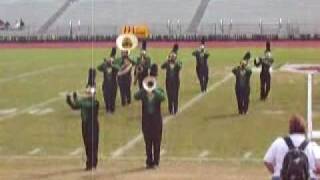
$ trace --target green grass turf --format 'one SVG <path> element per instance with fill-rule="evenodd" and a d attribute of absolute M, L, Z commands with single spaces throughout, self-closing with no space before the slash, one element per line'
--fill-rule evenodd
<path fill-rule="evenodd" d="M 286 135 L 288 118 L 293 113 L 306 114 L 306 83 L 304 75 L 280 72 L 275 72 L 272 76 L 272 88 L 270 98 L 264 103 L 259 101 L 259 73 L 254 73 L 251 80 L 251 102 L 248 116 L 238 116 L 234 92 L 234 77 L 210 93 L 174 119 L 164 128 L 163 141 L 163 147 L 168 153 L 164 156 L 181 157 L 197 157 L 202 151 L 206 150 L 210 152 L 209 157 L 216 158 L 242 158 L 246 152 L 252 152 L 252 158 L 262 158 L 267 148 L 276 136 Z M 59 98 L 60 92 L 80 89 L 85 86 L 87 75 L 87 70 L 92 64 L 96 67 L 101 62 L 103 57 L 109 55 L 109 49 L 56 49 L 0 49 L 0 80 L 13 77 L 22 74 L 48 68 L 55 68 L 53 70 L 39 74 L 0 83 L 0 109 L 18 108 L 18 111 L 54 98 Z M 2 156 L 25 155 L 35 148 L 41 148 L 41 152 L 37 156 L 68 156 L 70 152 L 83 145 L 82 144 L 79 113 L 73 113 L 65 103 L 64 96 L 41 108 L 53 108 L 55 112 L 40 116 L 22 113 L 14 117 L 6 119 L 0 122 L 0 152 Z M 116 111 L 115 115 L 106 115 L 101 93 L 102 74 L 98 72 L 98 97 L 101 104 L 100 118 L 100 153 L 107 156 L 119 147 L 125 144 L 140 132 L 140 102 L 135 102 L 130 106 L 124 108 L 120 106 L 119 91 L 118 94 Z M 233 49 L 210 49 L 210 79 L 209 86 L 221 80 L 230 72 L 232 67 L 238 64 L 247 48 L 235 48 Z M 199 93 L 199 87 L 195 72 L 195 60 L 191 55 L 192 49 L 180 49 L 179 57 L 183 62 L 183 68 L 181 74 L 180 106 L 183 105 Z M 318 63 L 320 55 L 319 49 L 290 49 L 280 48 L 273 51 L 275 62 L 274 66 L 279 67 L 286 63 Z M 149 53 L 155 62 L 160 63 L 165 60 L 169 49 L 150 49 Z M 315 77 L 314 86 L 314 110 L 319 112 L 319 77 Z M 144 146 L 141 142 L 123 156 L 144 156 Z M 159 83 L 164 89 L 164 72 L 160 71 Z M 263 49 L 252 48 L 252 53 L 257 56 L 262 54 Z M 168 114 L 166 101 L 162 106 L 164 116 Z M 319 128 L 319 113 L 315 113 L 315 123 Z M 265 111 L 276 111 L 269 114 Z M 133 92 L 137 91 L 135 86 Z"/>

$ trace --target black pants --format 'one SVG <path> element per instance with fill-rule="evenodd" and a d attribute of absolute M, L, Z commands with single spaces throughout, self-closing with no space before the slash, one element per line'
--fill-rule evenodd
<path fill-rule="evenodd" d="M 162 123 L 162 119 L 161 115 L 143 115 L 142 122 L 142 130 L 144 138 L 145 143 L 145 147 L 147 158 L 146 163 L 147 167 L 158 166 L 160 161 L 160 151 L 162 135 L 162 128 L 163 124 Z"/>
<path fill-rule="evenodd" d="M 236 86 L 236 95 L 237 99 L 238 107 L 239 114 L 246 114 L 248 110 L 249 104 L 250 88 L 237 88 Z"/>
<path fill-rule="evenodd" d="M 207 90 L 208 78 L 208 67 L 206 66 L 197 66 L 196 69 L 197 74 L 198 78 L 198 79 L 200 83 L 201 92 L 203 92 Z"/>
<path fill-rule="evenodd" d="M 117 84 L 115 83 L 111 84 L 103 83 L 103 88 L 102 86 L 103 94 L 105 103 L 106 111 L 108 112 L 112 112 L 112 114 L 115 110 L 115 104 L 117 92 Z"/>
<path fill-rule="evenodd" d="M 178 108 L 179 92 L 180 82 L 179 80 L 173 81 L 166 80 L 166 89 L 168 100 L 168 107 L 170 114 L 176 114 L 178 112 Z"/>
<path fill-rule="evenodd" d="M 98 159 L 98 155 L 99 135 L 99 126 L 98 122 L 93 122 L 95 123 L 89 122 L 82 122 L 82 134 L 85 147 L 87 161 L 86 159 L 86 168 L 89 169 L 96 168 L 97 166 Z"/>
<path fill-rule="evenodd" d="M 268 96 L 270 90 L 271 78 L 270 73 L 264 73 L 262 74 L 261 72 L 260 77 L 260 84 L 261 82 L 260 91 L 260 98 L 261 100 L 265 100 Z"/>
<path fill-rule="evenodd" d="M 118 83 L 120 91 L 121 98 L 121 102 L 122 106 L 124 106 L 131 103 L 131 76 L 129 77 L 128 78 L 125 74 L 124 76 L 126 77 L 122 77 L 118 79 Z"/>

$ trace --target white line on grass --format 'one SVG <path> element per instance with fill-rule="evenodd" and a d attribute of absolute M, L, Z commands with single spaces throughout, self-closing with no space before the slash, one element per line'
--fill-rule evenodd
<path fill-rule="evenodd" d="M 205 158 L 209 155 L 209 151 L 207 150 L 205 150 L 201 152 L 198 157 L 201 158 L 199 159 Z"/>
<path fill-rule="evenodd" d="M 62 65 L 64 66 L 59 65 L 59 66 L 50 67 L 48 68 L 36 71 L 29 72 L 17 75 L 18 76 L 14 76 L 6 78 L 0 79 L 0 84 L 3 83 L 9 82 L 15 80 L 25 78 L 31 76 L 37 75 L 48 72 L 59 69 L 63 69 L 72 65 Z"/>
<path fill-rule="evenodd" d="M 35 114 L 41 116 L 43 115 L 46 115 L 50 113 L 54 112 L 54 109 L 50 108 L 47 108 L 42 110 L 39 112 Z"/>
<path fill-rule="evenodd" d="M 17 111 L 17 108 L 13 108 L 11 109 L 6 109 L 0 110 L 0 116 L 14 113 Z"/>
<path fill-rule="evenodd" d="M 187 109 L 191 107 L 195 103 L 198 101 L 207 94 L 223 84 L 224 83 L 230 79 L 231 79 L 232 75 L 230 72 L 228 75 L 227 75 L 221 80 L 215 83 L 208 88 L 207 93 L 201 93 L 195 96 L 189 101 L 181 107 L 179 111 L 176 115 L 176 116 L 166 116 L 163 121 L 164 125 L 168 123 L 170 120 L 174 118 L 178 115 L 183 112 Z M 120 156 L 130 149 L 132 148 L 139 142 L 143 139 L 143 136 L 141 132 L 139 134 L 128 142 L 124 146 L 120 147 L 111 153 L 111 157 L 112 159 L 116 158 Z"/>
<path fill-rule="evenodd" d="M 252 156 L 252 152 L 247 152 L 243 155 L 243 159 L 248 159 Z"/>
<path fill-rule="evenodd" d="M 35 155 L 40 153 L 41 149 L 40 148 L 36 148 L 32 150 L 27 153 L 29 155 Z"/>
<path fill-rule="evenodd" d="M 11 114 L 9 114 L 5 116 L 0 117 L 0 122 L 14 117 L 21 114 L 30 112 L 32 110 L 45 106 L 49 104 L 57 101 L 63 98 L 61 96 L 57 96 L 59 97 L 52 98 L 38 104 L 33 105 L 29 107 L 16 112 Z"/>
<path fill-rule="evenodd" d="M 75 156 L 79 155 L 83 152 L 83 148 L 81 147 L 76 148 L 74 151 L 73 151 L 68 154 L 71 156 Z"/>
<path fill-rule="evenodd" d="M 164 149 L 163 148 L 160 152 L 160 156 L 162 156 L 166 154 L 168 152 Z"/>

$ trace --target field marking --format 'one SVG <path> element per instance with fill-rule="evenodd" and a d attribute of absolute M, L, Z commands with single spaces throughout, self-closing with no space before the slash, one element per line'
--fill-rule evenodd
<path fill-rule="evenodd" d="M 83 158 L 83 157 L 79 155 L 73 156 L 67 155 L 61 156 L 55 155 L 43 156 L 17 155 L 13 155 L 11 156 L 0 156 L 0 160 L 52 160 L 64 160 L 79 159 Z M 245 162 L 262 163 L 264 159 L 260 158 L 250 158 L 250 157 L 247 159 L 236 157 L 218 158 L 220 157 L 209 157 L 211 158 L 206 158 L 201 161 L 208 162 Z M 144 156 L 125 156 L 121 157 L 113 158 L 110 156 L 104 156 L 105 159 L 110 161 L 114 160 L 115 161 L 144 161 L 146 157 Z M 163 161 L 179 161 L 181 162 L 185 161 L 194 162 L 199 162 L 199 157 L 183 157 L 169 156 L 165 156 L 160 160 Z M 97 157 L 101 160 L 101 156 Z"/>
<path fill-rule="evenodd" d="M 249 159 L 252 155 L 254 153 L 250 152 L 246 152 L 243 157 L 243 159 Z"/>
<path fill-rule="evenodd" d="M 58 65 L 60 66 L 49 67 L 51 68 L 46 68 L 41 70 L 28 72 L 26 73 L 20 74 L 16 76 L 0 79 L 0 84 L 3 83 L 9 82 L 15 80 L 25 78 L 31 76 L 37 75 L 48 72 L 59 69 L 64 69 L 64 68 L 72 66 L 73 65 L 62 65 L 64 66 Z"/>
<path fill-rule="evenodd" d="M 76 148 L 74 151 L 73 151 L 68 154 L 71 156 L 75 156 L 79 155 L 83 152 L 83 148 L 81 147 Z"/>
<path fill-rule="evenodd" d="M 160 154 L 160 156 L 164 156 L 167 152 L 165 149 L 161 149 Z"/>
<path fill-rule="evenodd" d="M 0 110 L 0 116 L 1 116 L 14 113 L 17 111 L 17 108 L 14 108 L 10 109 L 4 109 Z"/>
<path fill-rule="evenodd" d="M 1 122 L 8 119 L 15 117 L 18 115 L 30 112 L 30 111 L 35 109 L 40 108 L 47 105 L 57 101 L 63 98 L 59 96 L 58 97 L 52 98 L 37 104 L 31 106 L 16 112 L 11 114 L 9 114 L 5 116 L 0 117 L 0 122 Z"/>
<path fill-rule="evenodd" d="M 32 150 L 27 153 L 29 155 L 35 155 L 40 153 L 41 151 L 41 149 L 40 148 L 36 148 Z"/>
<path fill-rule="evenodd" d="M 164 117 L 163 124 L 166 125 L 169 121 L 177 116 L 189 108 L 207 94 L 214 90 L 215 89 L 220 86 L 227 81 L 232 77 L 234 76 L 230 73 L 229 73 L 221 80 L 215 83 L 208 88 L 207 93 L 201 93 L 195 96 L 181 107 L 177 113 L 176 116 L 172 116 L 172 115 Z M 134 147 L 137 143 L 141 141 L 143 138 L 142 132 L 140 130 L 140 133 L 135 137 L 129 141 L 125 145 L 120 147 L 111 153 L 111 158 L 116 158 L 120 156 L 130 149 Z"/>
<path fill-rule="evenodd" d="M 209 151 L 207 150 L 205 150 L 201 152 L 198 157 L 199 158 L 204 159 L 202 158 L 207 158 L 209 154 Z"/>
<path fill-rule="evenodd" d="M 41 116 L 43 115 L 46 115 L 50 113 L 53 113 L 54 111 L 55 110 L 51 108 L 47 108 L 42 110 L 35 114 Z"/>

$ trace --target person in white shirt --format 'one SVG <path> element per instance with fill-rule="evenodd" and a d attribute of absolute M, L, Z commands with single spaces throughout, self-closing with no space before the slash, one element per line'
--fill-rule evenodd
<path fill-rule="evenodd" d="M 283 137 L 278 137 L 272 144 L 267 151 L 264 158 L 264 163 L 269 172 L 272 173 L 272 180 L 281 180 L 280 175 L 285 155 L 286 155 L 289 150 L 288 146 Z M 298 115 L 294 115 L 290 118 L 289 125 L 289 137 L 295 147 L 299 147 L 306 139 L 305 133 L 306 134 L 304 119 Z M 308 159 L 309 164 L 309 168 L 310 180 L 314 180 L 318 179 L 316 175 L 320 173 L 320 149 L 318 145 L 314 142 L 309 142 L 304 151 Z"/>

